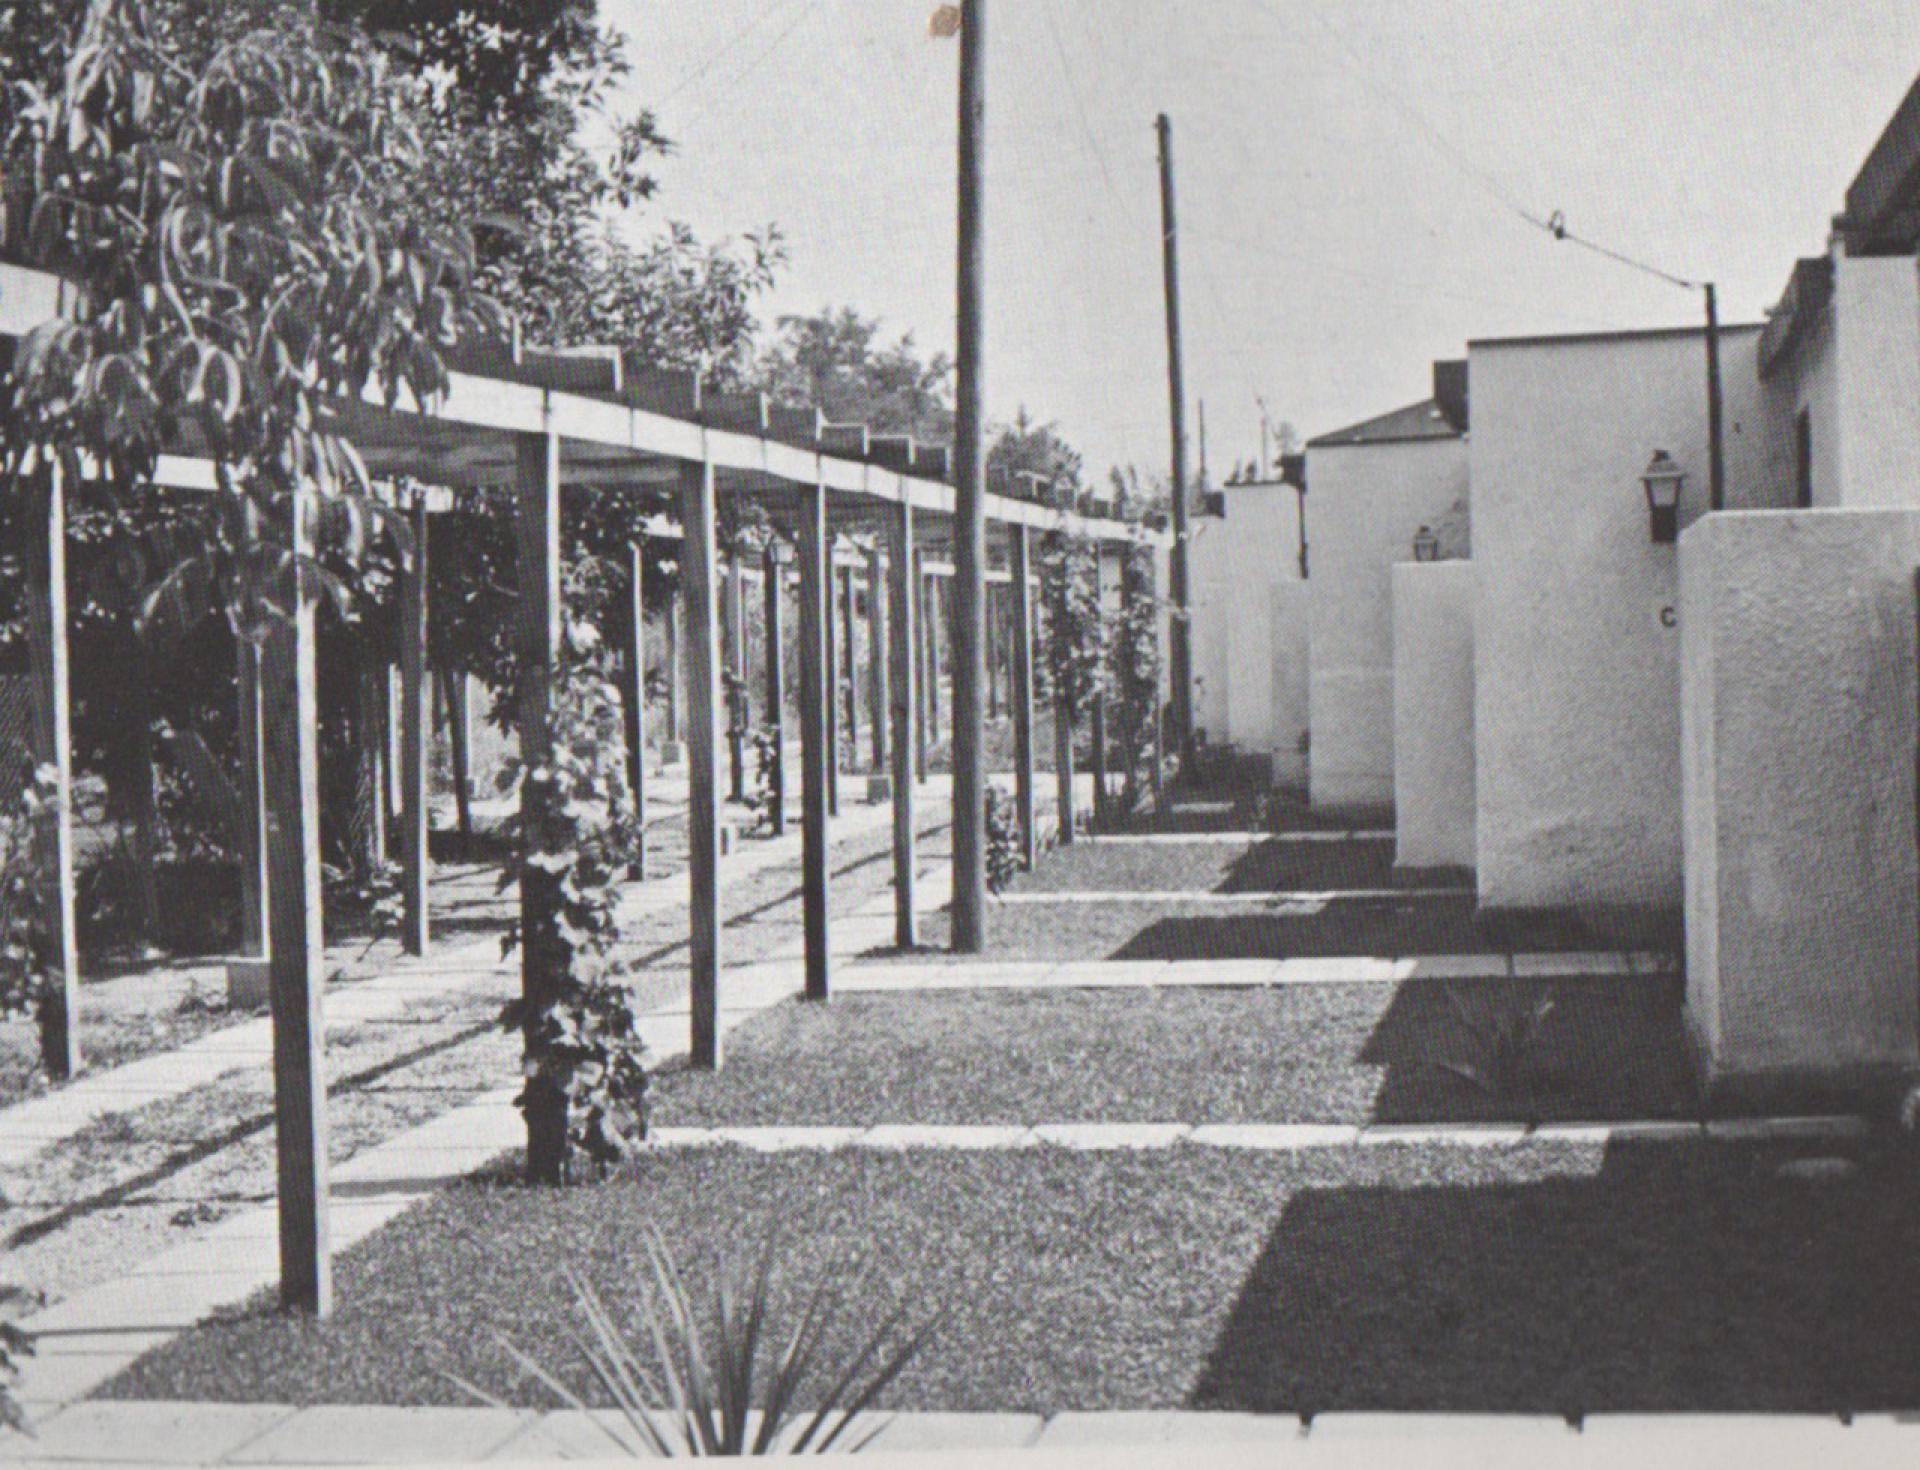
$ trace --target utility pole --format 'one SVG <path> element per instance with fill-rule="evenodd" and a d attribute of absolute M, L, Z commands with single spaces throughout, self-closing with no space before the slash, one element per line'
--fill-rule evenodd
<path fill-rule="evenodd" d="M 1717 511 L 1725 508 L 1725 477 L 1717 302 L 1715 285 L 1710 282 L 1703 285 L 1706 325 L 1705 338 L 1708 387 L 1708 418 L 1710 461 L 1710 510 Z"/>
<path fill-rule="evenodd" d="M 1204 401 L 1203 397 L 1197 401 L 1198 421 L 1198 469 L 1197 486 L 1204 493 L 1208 487 L 1206 419 Z"/>
<path fill-rule="evenodd" d="M 985 553 L 982 352 L 985 37 L 985 0 L 963 0 L 960 23 L 957 212 L 956 392 L 953 466 L 955 494 L 952 602 L 952 919 L 950 948 L 957 953 L 977 953 L 983 948 L 986 904 L 984 850 L 985 792 L 982 760 L 983 716 L 981 695 L 985 672 L 983 638 Z"/>
<path fill-rule="evenodd" d="M 1191 662 L 1189 629 L 1190 591 L 1188 568 L 1188 521 L 1184 397 L 1178 286 L 1177 236 L 1170 118 L 1164 112 L 1157 117 L 1163 236 L 1163 269 L 1167 337 L 1171 451 L 1171 517 L 1173 541 L 1169 558 L 1169 588 L 1173 606 L 1169 643 L 1170 702 L 1175 741 L 1183 771 L 1190 766 L 1192 753 Z"/>

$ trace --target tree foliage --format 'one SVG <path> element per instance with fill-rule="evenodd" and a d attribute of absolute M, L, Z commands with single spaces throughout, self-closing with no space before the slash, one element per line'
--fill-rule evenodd
<path fill-rule="evenodd" d="M 825 308 L 813 315 L 786 315 L 779 318 L 777 333 L 757 365 L 757 385 L 770 396 L 816 405 L 830 422 L 864 423 L 876 433 L 909 434 L 928 443 L 950 439 L 953 425 L 951 398 L 952 361 L 942 352 L 924 360 L 910 332 L 889 343 L 881 340 L 879 322 L 848 307 Z"/>
<path fill-rule="evenodd" d="M 198 551 L 170 567 L 148 595 L 147 609 L 220 596 L 233 623 L 255 637 L 288 603 L 294 497 L 310 489 L 313 541 L 357 559 L 384 515 L 365 464 L 340 428 L 338 402 L 364 396 L 429 405 L 445 390 L 441 351 L 494 313 L 475 287 L 472 238 L 411 205 L 407 182 L 420 161 L 416 95 L 360 37 L 322 27 L 299 5 L 263 6 L 241 25 L 135 0 L 90 0 L 53 86 L 20 81 L 7 142 L 8 180 L 28 182 L 26 242 L 34 259 L 78 284 L 79 310 L 34 330 L 22 343 L 7 387 L 7 461 L 15 482 L 56 463 L 78 482 L 86 454 L 104 482 L 132 498 L 150 489 L 160 452 L 192 445 L 212 460 L 219 485 Z M 323 585 L 342 591 L 316 560 Z"/>

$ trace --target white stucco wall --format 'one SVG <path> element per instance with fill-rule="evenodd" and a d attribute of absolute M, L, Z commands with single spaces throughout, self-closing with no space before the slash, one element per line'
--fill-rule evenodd
<path fill-rule="evenodd" d="M 1701 515 L 1708 495 L 1704 345 L 1699 331 L 1475 343 L 1470 347 L 1475 618 L 1476 865 L 1481 903 L 1491 907 L 1585 905 L 1678 909 L 1682 902 L 1680 710 L 1676 547 L 1652 544 L 1640 476 L 1655 448 L 1668 450 L 1686 472 L 1681 525 Z M 1757 377 L 1757 329 L 1723 330 L 1722 366 L 1728 499 L 1731 506 L 1781 506 L 1790 501 L 1790 427 Z"/>
<path fill-rule="evenodd" d="M 1445 438 L 1346 446 L 1309 446 L 1307 476 L 1310 492 L 1310 788 L 1312 805 L 1325 809 L 1380 808 L 1393 802 L 1394 734 L 1391 567 L 1410 556 L 1412 538 L 1423 523 L 1448 534 L 1450 555 L 1466 554 L 1469 452 L 1463 439 Z"/>
<path fill-rule="evenodd" d="M 1296 579 L 1274 583 L 1271 588 L 1272 666 L 1271 676 L 1273 773 L 1276 784 L 1304 787 L 1308 777 L 1308 756 L 1305 748 L 1309 721 L 1310 612 L 1308 583 Z"/>
<path fill-rule="evenodd" d="M 1196 732 L 1204 732 L 1208 744 L 1225 744 L 1229 718 L 1227 699 L 1229 646 L 1228 629 L 1231 613 L 1231 546 L 1224 519 L 1206 517 L 1193 520 L 1188 552 L 1191 605 L 1189 640 L 1192 663 L 1192 718 Z"/>
<path fill-rule="evenodd" d="M 1920 271 L 1911 257 L 1851 258 L 1835 252 L 1831 300 L 1800 336 L 1776 377 L 1794 412 L 1807 412 L 1811 438 L 1812 502 L 1815 507 L 1920 506 Z"/>
<path fill-rule="evenodd" d="M 1920 563 L 1920 514 L 1892 511 L 1811 511 L 1713 516 L 1687 530 L 1680 549 L 1688 1017 L 1713 1082 L 1847 1077 L 1915 1063 L 1920 1020 L 1920 878 L 1915 825 L 1916 656 L 1914 567 Z"/>
<path fill-rule="evenodd" d="M 1274 674 L 1277 643 L 1291 639 L 1292 631 L 1277 628 L 1274 588 L 1299 581 L 1297 496 L 1291 487 L 1275 482 L 1224 487 L 1227 578 L 1222 614 L 1226 627 L 1226 740 L 1244 751 L 1266 751 L 1276 743 Z"/>
<path fill-rule="evenodd" d="M 1473 605 L 1474 563 L 1464 560 L 1423 564 L 1404 562 L 1392 567 L 1396 865 L 1405 868 L 1470 867 L 1474 864 L 1475 810 Z"/>

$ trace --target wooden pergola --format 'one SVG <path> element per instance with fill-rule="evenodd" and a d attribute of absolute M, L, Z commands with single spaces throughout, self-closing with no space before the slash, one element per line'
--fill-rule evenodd
<path fill-rule="evenodd" d="M 659 370 L 612 350 L 536 351 L 491 344 L 450 357 L 450 389 L 430 414 L 367 401 L 338 403 L 338 422 L 377 479 L 510 491 L 519 553 L 520 754 L 532 768 L 552 750 L 556 668 L 561 646 L 560 497 L 607 487 L 655 487 L 667 495 L 680 543 L 677 642 L 689 789 L 690 1061 L 708 1069 L 719 1063 L 722 570 L 714 530 L 721 497 L 752 499 L 797 550 L 804 992 L 811 999 L 829 995 L 828 815 L 835 799 L 832 601 L 835 536 L 849 538 L 847 618 L 854 571 L 865 570 L 870 651 L 866 682 L 876 719 L 870 746 L 889 765 L 896 941 L 915 945 L 915 784 L 925 776 L 928 580 L 945 573 L 955 499 L 944 451 L 750 395 L 707 392 L 692 374 Z M 313 587 L 306 586 L 255 662 L 242 657 L 243 790 L 254 809 L 243 865 L 247 902 L 265 945 L 274 1023 L 283 1300 L 323 1314 L 330 1304 Z M 49 839 L 58 883 L 59 983 L 48 1063 L 57 1076 L 80 1067 L 78 960 L 75 940 L 63 496 L 57 475 L 48 475 L 31 549 L 29 587 L 36 758 L 55 769 L 63 798 Z M 990 494 L 985 511 L 1001 556 L 1018 816 L 1025 855 L 1034 853 L 1032 536 L 1068 526 L 1114 548 L 1140 540 L 1138 527 Z M 433 726 L 425 585 L 431 492 L 410 498 L 417 553 L 401 584 L 401 845 L 407 951 L 428 951 L 427 743 Z M 49 274 L 0 265 L 0 336 L 16 338 L 67 308 L 66 287 Z M 628 772 L 643 802 L 644 617 L 637 548 L 632 557 L 632 643 L 621 650 L 628 718 Z M 210 464 L 166 457 L 162 483 L 211 489 Z M 781 560 L 773 557 L 766 590 L 770 649 L 779 649 Z M 765 660 L 771 710 L 783 710 L 782 659 Z M 533 932 L 546 897 L 522 884 L 522 925 Z M 635 525 L 637 541 L 675 528 Z M 982 822 L 982 813 L 955 811 L 954 821 Z M 735 616 L 745 595 L 731 574 Z"/>

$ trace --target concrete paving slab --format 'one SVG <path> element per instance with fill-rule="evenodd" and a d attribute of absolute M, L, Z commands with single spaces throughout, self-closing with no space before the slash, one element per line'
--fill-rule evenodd
<path fill-rule="evenodd" d="M 1172 1146 L 1192 1133 L 1192 1124 L 1149 1122 L 1134 1123 L 1068 1122 L 1037 1125 L 1032 1132 L 1041 1142 L 1070 1149 L 1096 1151 L 1163 1150 Z"/>
<path fill-rule="evenodd" d="M 1513 973 L 1520 978 L 1539 978 L 1624 975 L 1633 973 L 1625 953 L 1609 951 L 1515 953 L 1513 959 Z"/>
<path fill-rule="evenodd" d="M 1524 1438 L 1566 1441 L 1580 1432 L 1562 1417 L 1540 1414 L 1455 1413 L 1431 1412 L 1414 1414 L 1358 1411 L 1315 1414 L 1306 1432 L 1309 1442 L 1323 1444 L 1339 1441 L 1437 1435 L 1466 1435 L 1492 1440 Z"/>
<path fill-rule="evenodd" d="M 1411 1124 L 1369 1125 L 1361 1130 L 1360 1143 L 1364 1146 L 1423 1145 L 1474 1148 L 1478 1147 L 1499 1148 L 1516 1147 L 1526 1140 L 1529 1131 L 1525 1124 Z"/>
<path fill-rule="evenodd" d="M 1187 1138 L 1190 1143 L 1204 1146 L 1281 1152 L 1307 1149 L 1355 1146 L 1362 1132 L 1358 1126 L 1334 1124 L 1254 1124 L 1208 1124 L 1195 1127 Z"/>
<path fill-rule="evenodd" d="M 290 1463 L 371 1464 L 458 1462 L 485 1458 L 523 1430 L 531 1416 L 527 1412 L 486 1407 L 326 1405 L 302 1409 L 229 1455 L 230 1464 Z"/>
<path fill-rule="evenodd" d="M 1182 1416 L 1175 1410 L 1118 1411 L 1062 1412 L 1049 1417 L 1033 1445 L 1042 1450 L 1095 1445 L 1122 1445 L 1165 1442 L 1171 1435 L 1174 1423 Z"/>
<path fill-rule="evenodd" d="M 491 1461 L 534 1462 L 589 1459 L 616 1460 L 641 1449 L 644 1442 L 620 1411 L 608 1409 L 583 1411 L 570 1409 L 548 1412 L 533 1418 L 485 1457 Z"/>
<path fill-rule="evenodd" d="M 1307 1432 L 1296 1414 L 1222 1411 L 1182 1411 L 1175 1413 L 1165 1439 L 1175 1443 L 1254 1443 L 1275 1446 L 1304 1444 Z"/>
<path fill-rule="evenodd" d="M 1010 1449 L 1031 1445 L 1041 1432 L 1044 1422 L 1041 1415 L 1029 1413 L 957 1413 L 923 1411 L 894 1413 L 884 1417 L 886 1422 L 867 1448 L 867 1453 Z"/>
<path fill-rule="evenodd" d="M 1856 1139 L 1868 1135 L 1869 1126 L 1866 1120 L 1857 1116 L 1834 1115 L 1830 1116 L 1778 1117 L 1709 1120 L 1704 1127 L 1709 1138 L 1727 1141 L 1765 1141 L 1807 1139 Z"/>
<path fill-rule="evenodd" d="M 868 1128 L 855 1140 L 859 1147 L 879 1149 L 898 1149 L 921 1148 L 986 1150 L 1028 1147 L 1037 1142 L 1034 1131 L 1022 1125 L 945 1125 L 885 1124 Z"/>
<path fill-rule="evenodd" d="M 36 1424 L 30 1454 L 48 1459 L 91 1462 L 126 1459 L 158 1465 L 214 1463 L 255 1440 L 292 1416 L 291 1406 L 177 1402 L 103 1401 L 77 1403 Z"/>
<path fill-rule="evenodd" d="M 1276 981 L 1282 961 L 1274 959 L 1237 959 L 1233 960 L 1177 960 L 1169 963 L 1163 981 L 1166 985 L 1196 987 L 1264 987 Z"/>
<path fill-rule="evenodd" d="M 740 1126 L 715 1129 L 716 1141 L 735 1143 L 757 1152 L 826 1151 L 851 1146 L 866 1129 L 853 1126 Z"/>

